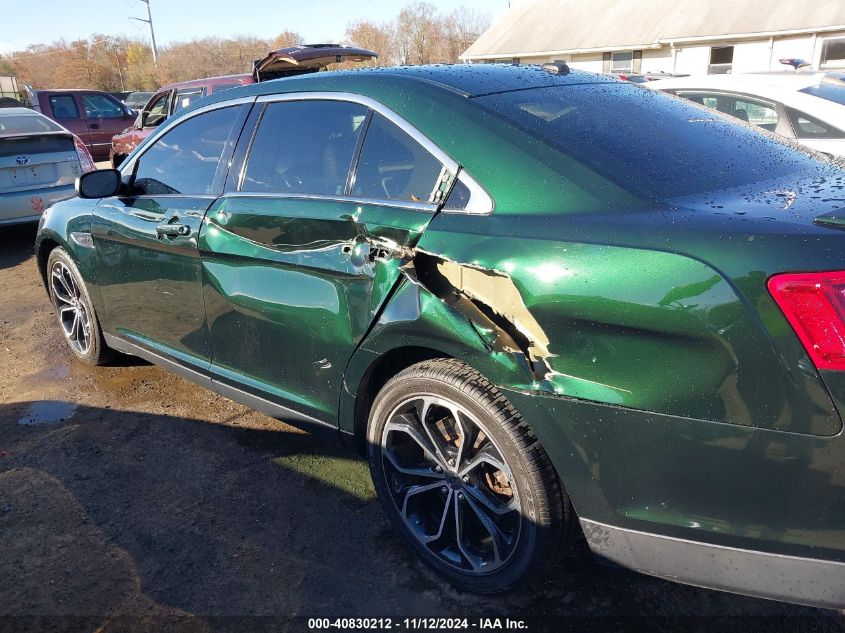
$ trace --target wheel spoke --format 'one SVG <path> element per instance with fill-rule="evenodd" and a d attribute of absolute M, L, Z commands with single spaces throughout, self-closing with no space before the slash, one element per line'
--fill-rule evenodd
<path fill-rule="evenodd" d="M 420 446 L 424 453 L 429 459 L 442 467 L 445 467 L 445 462 L 441 460 L 440 454 L 430 440 L 427 433 L 423 436 L 413 423 L 413 417 L 406 414 L 402 414 L 394 417 L 385 427 L 385 433 L 392 432 L 404 433 Z"/>
<path fill-rule="evenodd" d="M 442 471 L 438 473 L 433 468 L 427 467 L 409 467 L 401 465 L 392 450 L 386 449 L 383 454 L 397 471 L 403 474 L 413 476 L 434 478 L 442 480 L 445 479 L 445 475 Z M 436 462 L 432 457 L 432 461 Z"/>
<path fill-rule="evenodd" d="M 488 510 L 498 515 L 504 515 L 516 509 L 516 496 L 512 497 L 505 503 L 497 503 L 480 489 L 474 486 L 464 486 L 463 490 L 477 502 L 482 505 Z"/>
<path fill-rule="evenodd" d="M 483 463 L 486 463 L 493 466 L 498 470 L 507 471 L 503 461 L 491 445 L 487 445 L 470 458 L 459 471 L 459 475 L 464 476 Z"/>
<path fill-rule="evenodd" d="M 433 535 L 422 537 L 423 542 L 428 543 L 437 540 L 442 536 L 453 500 L 456 496 L 452 490 L 449 490 L 444 506 L 442 514 L 439 523 L 437 532 Z"/>
<path fill-rule="evenodd" d="M 404 518 L 407 520 L 407 507 L 409 499 L 413 496 L 440 488 L 443 484 L 440 482 L 435 482 L 430 484 L 410 486 L 406 488 L 401 512 Z"/>
<path fill-rule="evenodd" d="M 462 555 L 471 566 L 474 572 L 482 571 L 482 561 L 479 560 L 479 557 L 471 553 L 464 542 L 463 525 L 464 515 L 463 517 L 464 509 L 463 505 L 456 496 L 454 501 L 455 515 L 455 535 L 456 543 Z"/>
<path fill-rule="evenodd" d="M 54 270 L 52 274 L 54 295 L 64 303 L 69 304 L 73 304 L 73 298 L 66 285 L 65 281 L 60 273 L 60 272 Z"/>
<path fill-rule="evenodd" d="M 428 398 L 420 398 L 415 403 L 415 408 L 420 424 L 436 454 L 436 458 L 444 469 L 449 469 L 449 461 L 442 445 L 442 440 L 435 437 L 426 419 L 432 403 L 432 400 Z"/>
<path fill-rule="evenodd" d="M 501 554 L 503 549 L 503 545 L 508 545 L 510 540 L 507 536 L 475 500 L 471 497 L 465 496 L 467 503 L 492 538 L 494 557 L 494 562 L 497 566 L 501 560 Z"/>

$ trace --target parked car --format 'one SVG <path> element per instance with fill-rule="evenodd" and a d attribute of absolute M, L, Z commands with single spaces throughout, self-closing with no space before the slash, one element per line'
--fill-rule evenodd
<path fill-rule="evenodd" d="M 28 97 L 34 109 L 57 122 L 80 138 L 96 161 L 105 160 L 109 156 L 112 135 L 126 128 L 136 118 L 136 114 L 108 93 L 92 90 L 34 90 L 27 87 Z"/>
<path fill-rule="evenodd" d="M 123 101 L 123 104 L 135 111 L 139 112 L 155 93 L 153 92 L 138 91 L 129 93 Z"/>
<path fill-rule="evenodd" d="M 56 202 L 75 195 L 74 182 L 79 175 L 95 170 L 94 162 L 87 149 L 78 137 L 48 118 L 30 109 L 21 107 L 15 108 L 0 108 L 0 225 L 24 223 L 39 220 L 44 209 Z"/>
<path fill-rule="evenodd" d="M 783 72 L 711 75 L 669 79 L 646 83 L 647 87 L 672 93 L 736 117 L 830 155 L 845 156 L 845 82 L 843 73 Z"/>
<path fill-rule="evenodd" d="M 169 116 L 200 98 L 231 88 L 266 80 L 316 72 L 334 63 L 351 62 L 360 62 L 377 57 L 376 53 L 352 47 L 332 44 L 315 44 L 290 47 L 270 52 L 266 57 L 254 62 L 252 73 L 209 78 L 177 83 L 165 87 L 151 97 L 131 128 L 127 129 L 113 137 L 110 158 L 113 167 L 118 167 L 132 150 Z"/>
<path fill-rule="evenodd" d="M 829 607 L 845 607 L 845 440 L 841 416 L 845 409 L 845 221 L 840 207 L 845 173 L 835 162 L 680 99 L 563 65 L 517 66 L 492 65 L 412 67 L 321 73 L 224 91 L 171 116 L 116 170 L 88 173 L 79 179 L 79 198 L 52 206 L 37 235 L 37 261 L 71 352 L 84 363 L 103 363 L 116 352 L 138 355 L 213 390 L 291 423 L 327 432 L 367 454 L 378 497 L 397 532 L 427 564 L 463 590 L 499 592 L 538 574 L 580 528 L 596 555 L 643 572 L 706 587 Z"/>
<path fill-rule="evenodd" d="M 612 76 L 624 81 L 628 81 L 634 83 L 641 83 L 678 77 L 687 77 L 687 74 L 673 73 L 668 73 L 660 71 L 662 72 L 648 73 L 622 73 L 612 74 Z"/>

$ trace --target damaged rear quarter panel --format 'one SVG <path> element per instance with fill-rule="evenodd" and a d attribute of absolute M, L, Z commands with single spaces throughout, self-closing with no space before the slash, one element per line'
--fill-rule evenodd
<path fill-rule="evenodd" d="M 732 287 L 716 270 L 695 259 L 668 252 L 560 241 L 552 230 L 548 239 L 522 230 L 527 218 L 510 216 L 475 218 L 454 214 L 438 214 L 416 247 L 417 256 L 404 268 L 407 276 L 446 304 L 449 316 L 469 322 L 490 356 L 494 382 L 506 388 L 580 399 L 686 418 L 819 435 L 834 435 L 842 426 L 823 387 L 799 388 L 790 378 L 758 323 Z M 547 217 L 549 224 L 566 222 L 563 218 Z M 503 367 L 520 368 L 511 373 Z"/>

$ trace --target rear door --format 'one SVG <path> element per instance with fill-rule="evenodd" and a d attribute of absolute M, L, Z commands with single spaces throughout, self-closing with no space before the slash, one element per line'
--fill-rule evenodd
<path fill-rule="evenodd" d="M 438 183 L 458 168 L 445 156 L 436 156 L 394 123 L 360 103 L 325 98 L 310 100 L 281 100 L 266 103 L 242 169 L 226 193 L 210 211 L 199 243 L 204 269 L 209 334 L 214 353 L 212 369 L 220 381 L 246 390 L 320 420 L 334 420 L 345 365 L 396 281 L 407 250 L 414 245 L 437 210 Z M 242 138 L 238 154 L 245 150 L 248 139 Z"/>
<path fill-rule="evenodd" d="M 95 209 L 92 227 L 105 330 L 133 344 L 144 347 L 188 367 L 207 369 L 210 351 L 205 323 L 200 264 L 197 251 L 197 239 L 206 211 L 220 193 L 230 154 L 249 106 L 238 104 L 198 112 L 168 129 L 122 169 L 127 187 L 127 194 L 102 200 Z"/>
<path fill-rule="evenodd" d="M 90 150 L 91 140 L 86 120 L 82 114 L 83 110 L 80 102 L 78 102 L 74 93 L 59 93 L 55 94 L 47 94 L 45 99 L 49 112 L 44 113 L 78 136 Z"/>

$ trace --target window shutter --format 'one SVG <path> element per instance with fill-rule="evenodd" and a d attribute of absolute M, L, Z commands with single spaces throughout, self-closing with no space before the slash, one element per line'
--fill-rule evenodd
<path fill-rule="evenodd" d="M 633 53 L 633 58 L 632 73 L 637 74 L 641 72 L 642 62 L 642 50 L 634 50 Z"/>
<path fill-rule="evenodd" d="M 611 65 L 611 52 L 603 52 L 603 58 L 602 73 L 610 73 Z"/>

